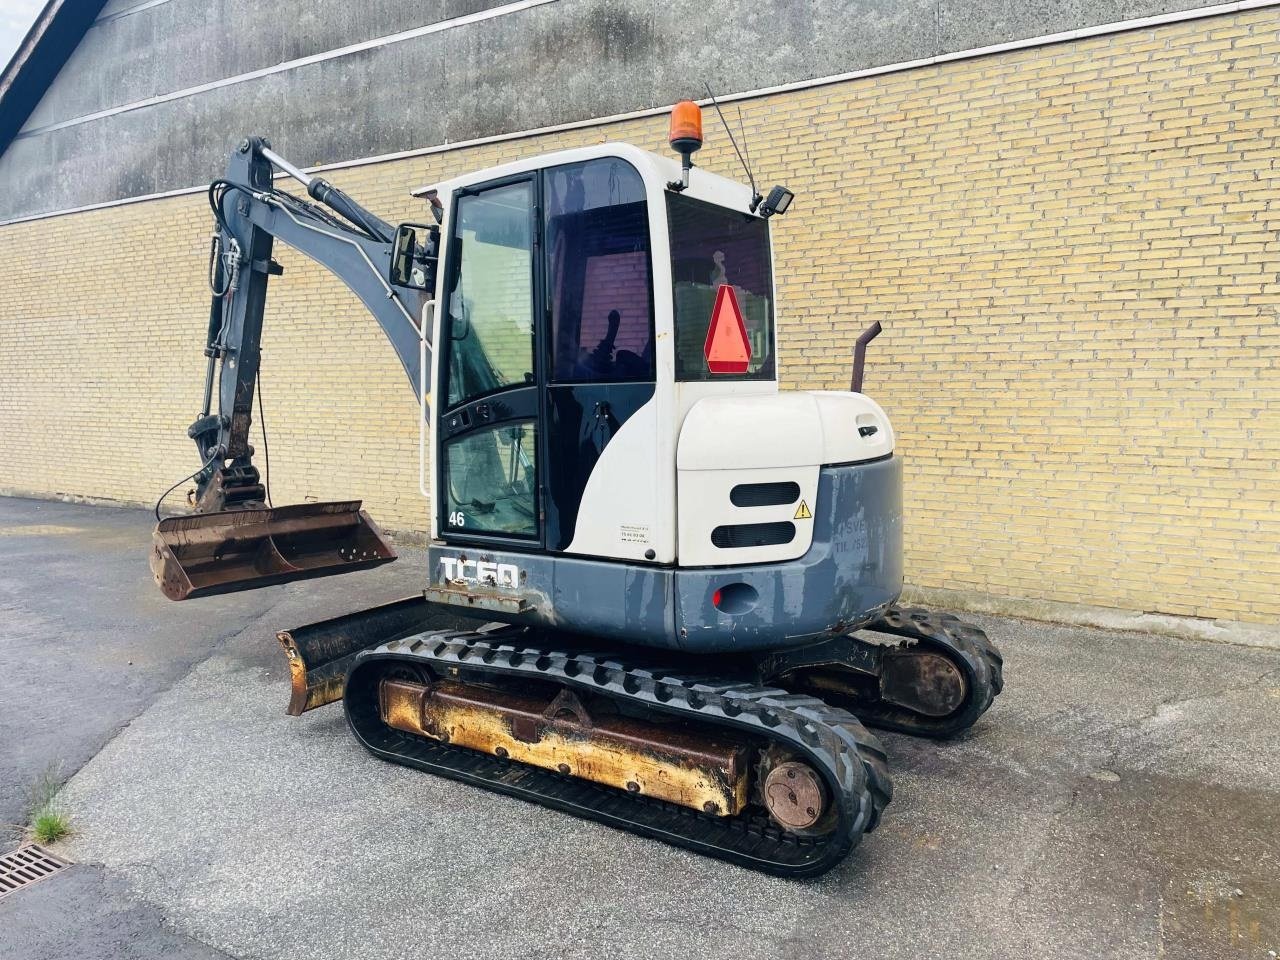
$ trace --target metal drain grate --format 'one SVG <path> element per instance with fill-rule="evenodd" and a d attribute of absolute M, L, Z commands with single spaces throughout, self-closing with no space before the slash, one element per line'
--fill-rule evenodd
<path fill-rule="evenodd" d="M 36 844 L 29 844 L 0 857 L 0 899 L 21 888 L 37 882 L 70 865 L 68 862 L 50 853 Z"/>

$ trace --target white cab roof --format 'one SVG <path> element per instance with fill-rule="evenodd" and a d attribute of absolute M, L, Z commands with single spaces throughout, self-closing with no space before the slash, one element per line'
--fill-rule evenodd
<path fill-rule="evenodd" d="M 518 174 L 571 163 L 603 158 L 620 158 L 632 164 L 641 175 L 650 191 L 664 191 L 666 183 L 680 178 L 680 162 L 675 157 L 664 157 L 627 143 L 610 142 L 601 144 L 543 154 L 480 170 L 413 190 L 412 195 L 420 197 L 433 188 L 439 191 L 442 200 L 446 200 L 453 191 Z M 750 187 L 694 166 L 686 195 L 721 205 L 746 211 L 752 197 Z"/>

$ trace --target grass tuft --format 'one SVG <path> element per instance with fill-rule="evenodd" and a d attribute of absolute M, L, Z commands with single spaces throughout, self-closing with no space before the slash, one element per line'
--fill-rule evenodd
<path fill-rule="evenodd" d="M 46 768 L 31 789 L 29 809 L 30 813 L 30 834 L 37 843 L 52 843 L 66 836 L 71 831 L 69 818 L 56 799 L 62 780 L 60 764 L 52 763 Z"/>
<path fill-rule="evenodd" d="M 31 827 L 31 834 L 36 842 L 44 844 L 50 844 L 66 836 L 70 831 L 69 819 L 63 812 L 50 805 L 36 812 Z"/>

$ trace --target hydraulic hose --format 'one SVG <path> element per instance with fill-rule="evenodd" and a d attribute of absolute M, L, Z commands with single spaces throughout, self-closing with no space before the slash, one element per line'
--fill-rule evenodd
<path fill-rule="evenodd" d="M 321 178 L 312 178 L 307 185 L 307 191 L 311 197 L 325 204 L 345 218 L 362 229 L 380 242 L 390 242 L 393 232 L 389 224 L 367 211 L 340 190 Z"/>

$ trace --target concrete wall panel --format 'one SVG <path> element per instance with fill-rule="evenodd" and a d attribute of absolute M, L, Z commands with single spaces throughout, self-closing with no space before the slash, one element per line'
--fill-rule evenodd
<path fill-rule="evenodd" d="M 220 173 L 228 146 L 248 131 L 263 133 L 298 163 L 330 163 L 641 109 L 700 94 L 704 78 L 720 92 L 737 92 L 1198 5 L 1190 0 L 1073 0 L 1069 3 L 937 0 L 762 0 L 748 5 L 722 0 L 564 0 L 425 37 L 54 131 L 38 132 L 41 126 L 378 36 L 492 6 L 492 0 L 444 0 L 410 7 L 390 0 L 353 4 L 332 0 L 284 0 L 268 6 L 246 0 L 172 0 L 93 27 L 18 138 L 0 159 L 0 220 L 196 185 Z"/>
<path fill-rule="evenodd" d="M 61 78 L 50 89 L 25 126 L 32 128 L 252 71 L 501 5 L 506 0 L 436 0 L 407 4 L 399 0 L 364 0 L 358 3 L 329 0 L 319 2 L 263 3 L 258 0 L 172 0 L 114 20 L 106 10 L 70 59 Z"/>

